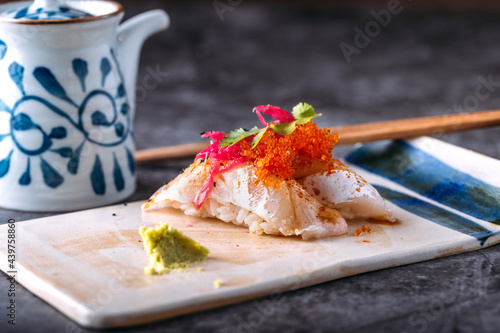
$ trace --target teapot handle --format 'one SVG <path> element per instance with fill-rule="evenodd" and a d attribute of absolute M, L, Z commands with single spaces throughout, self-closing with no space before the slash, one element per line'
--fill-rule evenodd
<path fill-rule="evenodd" d="M 132 105 L 136 104 L 133 102 L 138 68 L 140 52 L 143 44 L 147 38 L 153 34 L 164 30 L 169 26 L 170 20 L 168 15 L 164 10 L 156 9 L 140 14 L 122 23 L 118 28 L 117 37 L 118 51 L 117 53 L 121 68 L 123 69 L 126 88 L 130 95 Z"/>

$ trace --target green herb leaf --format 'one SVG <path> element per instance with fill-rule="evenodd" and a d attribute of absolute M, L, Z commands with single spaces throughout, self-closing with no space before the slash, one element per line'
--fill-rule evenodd
<path fill-rule="evenodd" d="M 252 149 L 255 148 L 260 141 L 267 130 L 268 130 L 269 126 L 268 124 L 266 127 L 259 130 L 258 134 L 253 138 L 251 144 L 252 142 Z"/>
<path fill-rule="evenodd" d="M 296 124 L 299 125 L 307 123 L 307 122 L 313 118 L 320 116 L 322 114 L 316 114 L 314 109 L 310 104 L 306 103 L 300 103 L 294 107 L 292 113 L 296 120 Z"/>
<path fill-rule="evenodd" d="M 242 128 L 237 129 L 226 134 L 226 135 L 220 142 L 220 148 L 227 146 L 233 145 L 238 142 L 252 135 L 259 133 L 260 129 L 255 126 L 251 129 L 249 130 L 245 130 Z"/>
<path fill-rule="evenodd" d="M 292 133 L 295 129 L 296 125 L 296 121 L 292 121 L 294 122 L 286 123 L 282 123 L 270 125 L 270 128 L 274 130 L 277 134 L 284 135 L 288 135 Z"/>

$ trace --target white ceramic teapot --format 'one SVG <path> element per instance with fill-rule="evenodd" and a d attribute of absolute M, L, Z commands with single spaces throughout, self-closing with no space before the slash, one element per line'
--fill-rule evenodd
<path fill-rule="evenodd" d="M 30 211 L 66 211 L 98 206 L 120 201 L 131 195 L 135 189 L 135 170 L 133 129 L 135 84 L 141 47 L 146 38 L 168 26 L 169 18 L 163 10 L 155 10 L 141 14 L 119 25 L 123 15 L 123 8 L 118 2 L 97 0 L 69 1 L 63 3 L 59 0 L 38 0 L 34 2 L 13 2 L 0 5 L 0 207 Z"/>

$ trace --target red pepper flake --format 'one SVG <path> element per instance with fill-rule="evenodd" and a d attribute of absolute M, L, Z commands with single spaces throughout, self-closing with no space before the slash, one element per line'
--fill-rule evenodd
<path fill-rule="evenodd" d="M 354 235 L 355 236 L 359 236 L 361 234 L 361 230 L 359 228 L 355 230 Z"/>
<path fill-rule="evenodd" d="M 235 245 L 238 247 L 239 247 L 239 245 Z"/>
<path fill-rule="evenodd" d="M 363 242 L 368 243 L 369 243 L 371 242 L 367 240 L 363 240 Z"/>

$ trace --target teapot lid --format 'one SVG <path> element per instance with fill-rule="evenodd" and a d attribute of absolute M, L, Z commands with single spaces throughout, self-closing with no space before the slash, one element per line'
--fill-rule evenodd
<path fill-rule="evenodd" d="M 96 5 L 109 3 L 109 1 L 69 1 L 69 3 L 73 2 L 72 7 L 64 0 L 35 0 L 31 3 L 22 2 L 15 6 L 11 6 L 6 10 L 0 10 L 0 18 L 5 18 L 26 21 L 65 21 L 72 20 L 79 21 L 86 18 L 96 18 L 102 14 L 100 13 L 92 13 L 96 11 L 88 10 L 93 8 L 88 5 Z M 119 11 L 121 11 L 121 6 L 117 4 L 119 7 Z"/>

